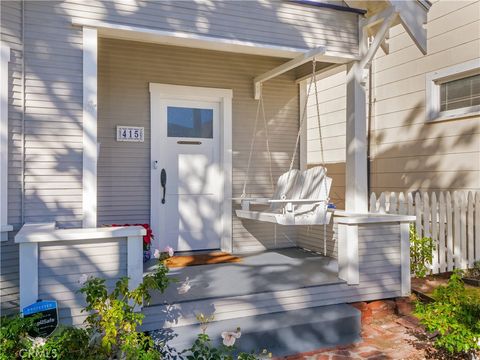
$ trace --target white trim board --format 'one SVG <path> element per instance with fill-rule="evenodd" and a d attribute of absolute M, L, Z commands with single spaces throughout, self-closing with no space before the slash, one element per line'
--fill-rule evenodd
<path fill-rule="evenodd" d="M 223 198 L 221 210 L 222 218 L 222 233 L 220 246 L 222 251 L 229 252 L 233 252 L 232 235 L 232 99 L 233 93 L 231 89 L 225 89 L 198 87 L 150 83 L 149 89 L 151 96 L 157 96 L 164 99 L 202 100 L 216 102 L 220 102 L 220 162 L 222 170 L 224 186 L 222 196 Z M 150 222 L 153 229 L 158 222 L 158 217 L 160 213 L 159 204 L 151 202 Z M 159 150 L 159 145 L 156 141 L 151 141 L 151 153 L 152 159 L 151 169 L 154 168 L 155 157 Z M 154 126 L 153 119 L 158 117 L 158 110 L 151 100 L 151 127 L 150 134 L 154 133 Z M 155 186 L 154 179 L 151 175 L 151 186 Z"/>
<path fill-rule="evenodd" d="M 73 18 L 71 23 L 75 26 L 81 26 L 94 28 L 98 29 L 98 35 L 102 37 L 162 44 L 212 50 L 223 51 L 247 54 L 288 58 L 293 58 L 310 50 L 307 48 L 299 48 L 259 43 L 247 41 L 194 34 L 180 31 L 171 31 L 155 29 L 144 27 L 133 26 L 81 18 Z"/>
<path fill-rule="evenodd" d="M 8 98 L 9 74 L 10 48 L 2 43 L 0 49 L 0 77 L 1 81 L 0 86 L 0 231 L 0 241 L 5 241 L 8 239 L 7 232 L 12 230 L 12 227 L 7 224 L 8 222 Z"/>

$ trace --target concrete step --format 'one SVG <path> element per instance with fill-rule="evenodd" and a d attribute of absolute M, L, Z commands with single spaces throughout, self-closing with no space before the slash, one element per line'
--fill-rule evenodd
<path fill-rule="evenodd" d="M 340 304 L 266 314 L 212 322 L 208 326 L 207 332 L 216 345 L 221 343 L 221 332 L 226 331 L 234 331 L 240 326 L 242 335 L 235 344 L 237 349 L 248 352 L 253 350 L 258 351 L 266 349 L 275 356 L 283 356 L 298 353 L 311 351 L 316 349 L 349 344 L 360 340 L 361 322 L 361 313 L 350 305 Z M 153 332 L 154 338 L 169 338 L 169 345 L 179 350 L 186 349 L 192 345 L 201 330 L 199 325 L 195 324 L 160 330 Z"/>

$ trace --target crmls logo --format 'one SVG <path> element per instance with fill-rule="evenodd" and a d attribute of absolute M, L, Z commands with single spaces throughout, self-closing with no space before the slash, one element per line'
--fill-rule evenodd
<path fill-rule="evenodd" d="M 43 349 L 42 346 L 38 346 L 28 349 L 21 349 L 19 353 L 19 355 L 21 359 L 28 358 L 40 358 L 57 359 L 58 357 L 57 349 Z"/>

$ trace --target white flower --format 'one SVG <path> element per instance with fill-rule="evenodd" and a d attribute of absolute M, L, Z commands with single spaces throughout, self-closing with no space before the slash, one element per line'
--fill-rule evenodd
<path fill-rule="evenodd" d="M 168 254 L 171 258 L 174 254 L 174 249 L 172 247 L 168 246 L 166 246 L 164 250 L 164 252 L 168 253 Z"/>
<path fill-rule="evenodd" d="M 159 259 L 160 259 L 161 253 L 159 249 L 155 249 L 154 252 L 154 258 Z"/>
<path fill-rule="evenodd" d="M 35 347 L 40 347 L 45 345 L 46 341 L 46 339 L 41 337 L 38 337 L 34 338 L 32 345 L 35 349 Z"/>
<path fill-rule="evenodd" d="M 223 340 L 223 344 L 226 346 L 233 346 L 235 343 L 236 339 L 240 338 L 241 336 L 241 334 L 240 329 L 238 329 L 234 332 L 230 331 L 226 331 L 221 333 L 221 336 Z"/>
<path fill-rule="evenodd" d="M 82 274 L 79 279 L 78 282 L 82 285 L 83 285 L 89 280 L 89 276 L 85 274 Z"/>
<path fill-rule="evenodd" d="M 186 294 L 191 288 L 190 281 L 188 277 L 187 277 L 185 281 L 178 287 L 177 288 L 178 294 L 183 295 L 181 294 Z"/>

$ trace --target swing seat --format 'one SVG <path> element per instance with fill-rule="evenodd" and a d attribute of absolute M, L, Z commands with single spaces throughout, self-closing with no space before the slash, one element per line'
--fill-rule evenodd
<path fill-rule="evenodd" d="M 330 223 L 331 213 L 327 211 L 329 194 L 331 186 L 332 179 L 326 176 L 326 172 L 323 166 L 317 166 L 304 171 L 294 169 L 281 175 L 278 180 L 276 190 L 271 198 L 241 198 L 241 209 L 236 209 L 236 214 L 238 218 L 274 223 L 282 225 L 322 225 Z M 251 210 L 249 205 L 264 205 L 269 207 L 263 211 Z M 285 199 L 281 198 L 285 195 Z"/>

